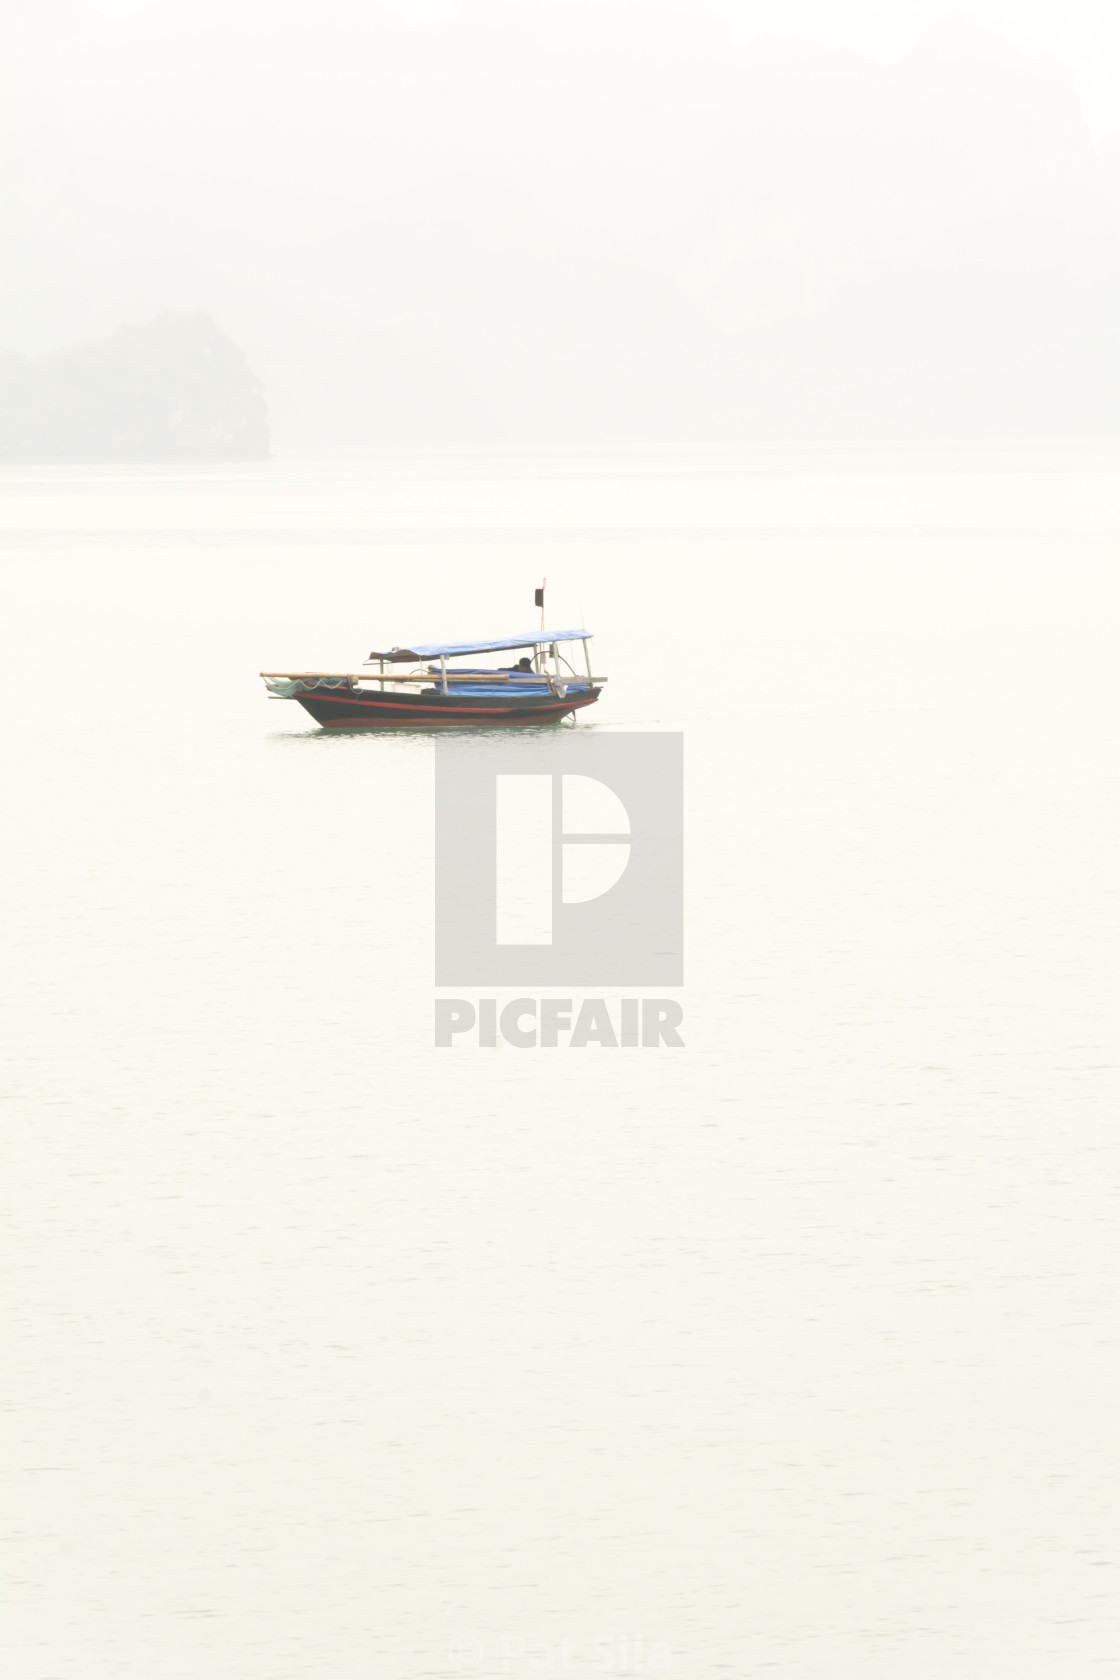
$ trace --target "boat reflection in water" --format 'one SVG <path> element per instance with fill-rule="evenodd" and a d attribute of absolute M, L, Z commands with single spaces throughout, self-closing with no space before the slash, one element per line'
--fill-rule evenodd
<path fill-rule="evenodd" d="M 418 644 L 372 652 L 364 665 L 378 667 L 357 672 L 261 672 L 272 697 L 297 700 L 319 725 L 327 728 L 547 724 L 597 701 L 606 678 L 592 675 L 589 646 L 591 633 L 583 629 L 542 631 L 465 643 Z M 448 660 L 501 652 L 522 652 L 514 666 L 492 669 L 471 665 L 448 665 Z M 582 642 L 586 674 L 577 674 L 560 647 Z M 402 674 L 388 668 L 402 664 L 413 668 Z"/>

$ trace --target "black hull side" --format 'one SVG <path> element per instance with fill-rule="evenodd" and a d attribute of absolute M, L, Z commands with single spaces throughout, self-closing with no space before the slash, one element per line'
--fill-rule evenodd
<path fill-rule="evenodd" d="M 342 695 L 313 691 L 294 696 L 322 728 L 469 727 L 535 725 L 556 722 L 571 712 L 594 703 L 602 690 L 594 689 L 562 699 L 550 694 L 527 696 L 511 701 L 489 696 L 475 700 L 467 695 L 442 695 L 437 692 L 414 695 L 387 692 L 353 693 Z"/>

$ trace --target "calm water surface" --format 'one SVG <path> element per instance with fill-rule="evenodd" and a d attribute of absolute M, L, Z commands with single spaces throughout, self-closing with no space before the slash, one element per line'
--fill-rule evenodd
<path fill-rule="evenodd" d="M 1120 1673 L 1116 1483 L 1120 810 L 1116 766 L 1120 448 L 756 451 L 629 455 L 333 457 L 218 470 L 7 469 L 0 483 L 4 610 L 5 1069 L 10 1299 L 7 1361 L 8 1669 L 14 1680 L 384 1680 L 507 1675 L 1016 1680 Z M 687 1048 L 674 1052 L 432 1049 L 431 738 L 321 734 L 296 706 L 266 699 L 259 669 L 352 667 L 375 643 L 515 628 L 547 573 L 551 621 L 592 624 L 608 693 L 580 728 L 684 730 L 688 768 Z"/>

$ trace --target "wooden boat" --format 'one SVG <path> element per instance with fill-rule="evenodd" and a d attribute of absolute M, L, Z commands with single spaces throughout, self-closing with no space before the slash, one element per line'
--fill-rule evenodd
<path fill-rule="evenodd" d="M 550 723 L 597 701 L 606 678 L 592 675 L 589 646 L 591 634 L 583 629 L 542 631 L 465 643 L 418 644 L 372 652 L 364 664 L 378 668 L 356 672 L 260 672 L 273 698 L 295 699 L 324 728 L 499 726 Z M 518 665 L 496 669 L 447 663 L 481 654 L 522 652 Z M 582 642 L 586 674 L 578 674 L 559 649 L 575 642 Z M 406 674 L 387 669 L 401 664 L 417 667 Z"/>

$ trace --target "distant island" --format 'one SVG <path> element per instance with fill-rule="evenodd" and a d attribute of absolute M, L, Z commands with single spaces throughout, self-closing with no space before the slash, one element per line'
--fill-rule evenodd
<path fill-rule="evenodd" d="M 22 462 L 244 460 L 266 457 L 270 445 L 264 391 L 240 350 L 206 313 L 167 314 L 143 326 L 123 326 L 106 339 L 33 358 L 15 353 L 0 354 L 0 460 Z"/>

